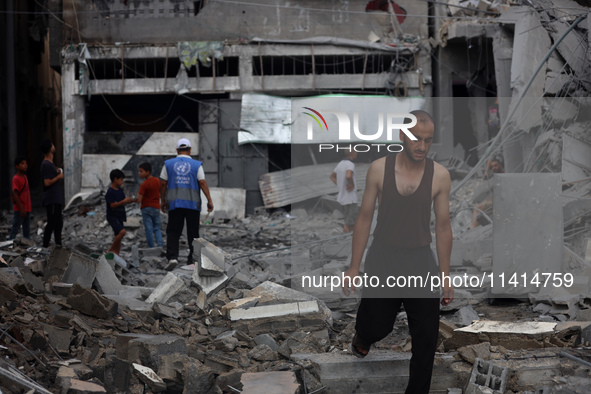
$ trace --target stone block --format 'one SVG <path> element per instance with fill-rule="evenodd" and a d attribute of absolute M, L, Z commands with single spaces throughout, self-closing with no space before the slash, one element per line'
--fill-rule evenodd
<path fill-rule="evenodd" d="M 76 284 L 71 289 L 67 299 L 68 304 L 74 309 L 87 315 L 96 317 L 100 319 L 108 319 L 114 317 L 117 313 L 118 307 L 118 303 L 99 294 L 99 293 L 92 289 L 85 288 L 80 285 Z"/>
<path fill-rule="evenodd" d="M 174 335 L 150 335 L 152 336 L 136 338 L 129 341 L 128 346 L 128 357 L 129 361 L 138 362 L 143 365 L 158 370 L 160 361 L 160 356 L 177 353 L 182 354 L 187 354 L 187 349 L 185 339 Z"/>
<path fill-rule="evenodd" d="M 249 351 L 248 356 L 253 359 L 259 361 L 274 361 L 278 359 L 278 355 L 277 351 L 275 351 L 269 346 L 263 343 L 256 346 Z"/>
<path fill-rule="evenodd" d="M 535 272 L 549 273 L 560 272 L 563 252 L 562 237 L 563 237 L 562 183 L 560 174 L 530 174 L 494 174 L 493 215 L 493 273 L 496 280 L 491 287 L 491 293 L 497 296 L 515 296 L 539 291 L 538 287 L 529 280 L 516 286 L 509 285 L 508 281 L 514 274 L 518 277 L 525 274 L 528 279 L 533 278 Z M 499 282 L 502 275 L 505 279 L 504 285 Z"/>
<path fill-rule="evenodd" d="M 146 303 L 166 303 L 170 298 L 176 294 L 185 286 L 183 280 L 174 274 L 169 272 L 162 280 L 159 284 L 153 291 L 151 295 L 146 299 Z"/>
<path fill-rule="evenodd" d="M 217 392 L 214 390 L 215 384 L 215 376 L 211 369 L 197 362 L 188 364 L 185 368 L 183 377 L 184 383 L 184 393 L 201 394 L 208 394 Z"/>

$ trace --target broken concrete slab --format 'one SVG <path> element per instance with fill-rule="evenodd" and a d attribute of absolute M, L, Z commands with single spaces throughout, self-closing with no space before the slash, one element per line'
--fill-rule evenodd
<path fill-rule="evenodd" d="M 166 303 L 169 299 L 180 291 L 185 285 L 183 280 L 169 271 L 159 284 L 153 291 L 151 295 L 146 299 L 146 303 Z"/>
<path fill-rule="evenodd" d="M 237 309 L 233 309 L 229 311 L 229 317 L 231 321 L 255 319 L 284 316 L 289 315 L 301 315 L 320 312 L 319 306 L 317 301 L 307 301 L 305 302 L 301 302 L 261 306 L 244 309 L 241 308 Z"/>
<path fill-rule="evenodd" d="M 539 291 L 539 287 L 530 281 L 516 281 L 517 285 L 509 285 L 510 277 L 525 275 L 529 279 L 533 278 L 535 272 L 550 273 L 560 272 L 562 256 L 562 243 L 563 231 L 561 194 L 562 190 L 562 180 L 560 174 L 540 174 L 495 174 L 493 179 L 494 187 L 493 204 L 495 208 L 493 214 L 493 275 L 495 280 L 491 286 L 491 293 L 497 296 L 516 296 Z M 503 284 L 500 278 L 506 278 Z"/>
<path fill-rule="evenodd" d="M 123 285 L 122 285 L 104 256 L 105 255 L 101 255 L 98 260 L 98 265 L 97 263 L 96 270 L 95 281 L 97 289 L 103 294 L 112 294 L 117 295 L 123 289 Z"/>
<path fill-rule="evenodd" d="M 246 298 L 237 299 L 225 304 L 222 308 L 221 311 L 224 316 L 228 316 L 230 311 L 237 308 L 244 309 L 250 308 L 255 306 L 258 302 L 259 298 L 257 297 L 248 297 Z"/>
<path fill-rule="evenodd" d="M 275 372 L 242 373 L 241 381 L 243 388 L 241 392 L 244 394 L 258 394 L 262 393 L 275 394 L 295 394 L 299 392 L 300 386 L 298 383 L 294 372 L 287 371 L 279 372 Z"/>
<path fill-rule="evenodd" d="M 341 352 L 333 353 L 303 354 L 293 353 L 290 358 L 299 361 L 308 360 L 318 365 L 320 378 L 323 385 L 327 387 L 328 392 L 335 393 L 345 393 L 351 391 L 351 387 L 355 387 L 355 393 L 404 393 L 408 381 L 410 353 L 372 349 L 366 358 L 359 359 L 350 354 Z M 445 392 L 448 387 L 462 387 L 469 378 L 469 371 L 455 371 L 454 366 L 458 364 L 452 354 L 436 354 L 435 358 L 431 388 L 431 392 Z"/>
<path fill-rule="evenodd" d="M 137 299 L 132 297 L 113 295 L 105 295 L 105 297 L 117 303 L 119 308 L 119 313 L 126 309 L 130 311 L 138 314 L 138 316 L 145 318 L 149 316 L 153 316 L 153 305 Z"/>
<path fill-rule="evenodd" d="M 117 313 L 118 307 L 118 303 L 99 294 L 99 293 L 92 289 L 85 288 L 78 284 L 75 284 L 70 290 L 67 300 L 68 304 L 74 309 L 87 315 L 96 317 L 100 319 L 108 319 L 114 317 Z"/>
<path fill-rule="evenodd" d="M 83 381 L 78 379 L 71 379 L 67 391 L 68 394 L 86 394 L 103 393 L 107 392 L 104 387 L 96 383 L 87 381 Z"/>
<path fill-rule="evenodd" d="M 200 276 L 220 276 L 227 272 L 231 265 L 230 260 L 230 256 L 220 248 L 202 238 L 198 238 L 193 241 L 193 257 Z"/>
<path fill-rule="evenodd" d="M 50 344 L 57 352 L 61 354 L 65 354 L 69 353 L 70 344 L 72 339 L 73 331 L 56 327 L 49 325 L 44 325 L 43 329 L 47 336 Z"/>
<path fill-rule="evenodd" d="M 230 278 L 224 274 L 218 277 L 204 276 L 200 276 L 196 267 L 192 277 L 192 283 L 205 293 L 206 296 L 211 296 L 224 287 L 225 284 L 229 282 Z"/>
<path fill-rule="evenodd" d="M 278 355 L 277 351 L 274 351 L 271 347 L 263 343 L 256 346 L 248 352 L 248 356 L 253 359 L 259 361 L 274 361 L 278 359 Z"/>
<path fill-rule="evenodd" d="M 95 277 L 97 268 L 97 262 L 93 259 L 82 256 L 72 252 L 69 259 L 67 268 L 61 280 L 66 283 L 78 284 L 86 288 L 90 288 L 91 287 Z"/>

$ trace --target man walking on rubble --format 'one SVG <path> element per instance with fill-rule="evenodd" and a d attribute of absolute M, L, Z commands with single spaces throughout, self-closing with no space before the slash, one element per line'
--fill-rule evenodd
<path fill-rule="evenodd" d="M 452 236 L 449 215 L 449 196 L 451 185 L 450 175 L 443 166 L 426 157 L 433 140 L 434 122 L 426 111 L 417 110 L 410 113 L 416 117 L 417 124 L 408 130 L 418 139 L 413 141 L 401 131 L 400 136 L 403 143 L 403 152 L 374 161 L 368 170 L 366 184 L 360 211 L 353 236 L 350 268 L 344 274 L 343 292 L 356 291 L 353 279 L 359 275 L 361 260 L 367 244 L 377 198 L 379 209 L 373 242 L 366 257 L 365 272 L 368 277 L 377 276 L 381 283 L 376 287 L 365 287 L 357 315 L 356 332 L 351 345 L 352 352 L 359 357 L 366 357 L 372 344 L 384 338 L 391 332 L 399 309 L 403 305 L 408 317 L 408 323 L 412 341 L 412 352 L 408 385 L 405 393 L 416 394 L 429 392 L 439 327 L 439 289 L 432 293 L 429 286 L 422 288 L 409 280 L 410 276 L 438 276 L 438 272 L 449 277 Z M 435 231 L 439 270 L 430 247 L 431 239 L 430 220 L 432 202 L 436 220 Z M 448 281 L 443 281 L 441 305 L 448 305 L 453 299 L 453 288 Z M 399 288 L 393 287 L 386 279 L 392 276 L 407 279 L 405 286 L 399 281 Z"/>
<path fill-rule="evenodd" d="M 337 202 L 343 207 L 344 219 L 345 223 L 343 229 L 344 233 L 353 232 L 356 219 L 359 209 L 357 203 L 357 191 L 355 175 L 355 165 L 354 161 L 357 156 L 357 152 L 351 149 L 345 151 L 345 155 L 344 159 L 340 161 L 333 171 L 330 176 L 331 181 L 338 187 L 339 192 L 337 198 Z"/>
<path fill-rule="evenodd" d="M 167 270 L 171 270 L 178 264 L 179 242 L 185 220 L 187 224 L 187 239 L 190 251 L 187 264 L 193 264 L 193 239 L 199 238 L 199 225 L 201 205 L 200 191 L 202 190 L 208 200 L 207 207 L 209 213 L 214 207 L 205 178 L 202 162 L 191 158 L 191 144 L 188 139 L 182 138 L 177 143 L 177 157 L 165 161 L 160 177 L 162 181 L 160 191 L 161 208 L 163 212 L 170 210 L 166 232 L 167 238 L 167 247 L 166 256 L 168 260 Z"/>

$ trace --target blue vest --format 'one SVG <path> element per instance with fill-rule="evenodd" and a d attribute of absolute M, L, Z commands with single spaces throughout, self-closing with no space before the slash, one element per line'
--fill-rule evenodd
<path fill-rule="evenodd" d="M 201 207 L 200 189 L 197 178 L 198 170 L 203 162 L 186 157 L 177 157 L 165 161 L 165 164 L 168 176 L 168 184 L 167 199 L 169 203 L 169 209 L 173 210 L 177 208 L 185 208 L 200 211 Z"/>

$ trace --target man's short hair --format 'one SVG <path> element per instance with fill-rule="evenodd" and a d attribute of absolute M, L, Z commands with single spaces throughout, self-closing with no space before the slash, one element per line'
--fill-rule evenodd
<path fill-rule="evenodd" d="M 414 110 L 409 113 L 415 116 L 417 120 L 417 124 L 422 123 L 430 123 L 434 125 L 434 122 L 432 116 L 427 112 L 423 110 Z M 412 121 L 409 117 L 404 119 L 404 124 L 413 122 Z"/>
<path fill-rule="evenodd" d="M 40 145 L 41 150 L 43 154 L 48 154 L 51 150 L 52 144 L 51 140 L 47 139 L 43 141 L 42 141 Z"/>
<path fill-rule="evenodd" d="M 27 160 L 25 156 L 17 156 L 14 161 L 14 165 L 15 167 L 21 164 L 22 162 Z"/>
<path fill-rule="evenodd" d="M 119 169 L 115 169 L 111 171 L 109 176 L 112 183 L 115 179 L 124 178 L 125 178 L 125 174 Z"/>
<path fill-rule="evenodd" d="M 147 172 L 151 173 L 152 171 L 152 167 L 150 163 L 146 162 L 139 164 L 139 168 L 140 168 Z"/>
<path fill-rule="evenodd" d="M 491 160 L 491 164 L 493 162 L 497 162 L 502 166 L 504 166 L 504 164 L 501 158 L 497 157 L 496 157 Z"/>

